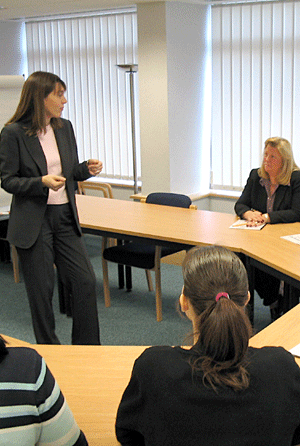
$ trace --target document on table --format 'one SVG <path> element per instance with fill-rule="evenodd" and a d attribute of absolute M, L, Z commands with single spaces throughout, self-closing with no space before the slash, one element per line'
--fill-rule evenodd
<path fill-rule="evenodd" d="M 296 235 L 281 236 L 281 238 L 282 238 L 297 244 L 300 244 L 300 234 L 294 234 Z"/>
<path fill-rule="evenodd" d="M 290 351 L 291 354 L 292 352 L 293 356 L 300 357 L 300 344 L 297 345 L 288 351 Z"/>
<path fill-rule="evenodd" d="M 10 211 L 10 206 L 0 206 L 0 215 L 9 215 Z"/>
<path fill-rule="evenodd" d="M 237 229 L 255 230 L 261 230 L 265 225 L 265 223 L 259 224 L 256 226 L 247 226 L 247 220 L 240 219 L 238 220 L 230 226 L 230 228 Z"/>

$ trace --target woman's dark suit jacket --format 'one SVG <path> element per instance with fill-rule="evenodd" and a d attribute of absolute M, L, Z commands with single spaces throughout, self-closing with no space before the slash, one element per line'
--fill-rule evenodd
<path fill-rule="evenodd" d="M 280 185 L 277 189 L 273 209 L 273 211 L 269 213 L 270 221 L 272 223 L 290 223 L 300 221 L 300 171 L 294 171 L 292 174 L 289 186 Z M 247 211 L 253 208 L 263 213 L 267 213 L 267 193 L 265 187 L 260 184 L 260 178 L 258 174 L 258 169 L 253 169 L 250 174 L 245 187 L 240 197 L 235 204 L 235 212 L 240 218 Z"/>
<path fill-rule="evenodd" d="M 9 193 L 13 194 L 7 237 L 9 242 L 18 247 L 26 249 L 31 247 L 37 239 L 46 209 L 49 190 L 42 182 L 42 176 L 47 175 L 47 166 L 45 156 L 37 136 L 28 136 L 21 122 L 11 124 L 3 128 L 0 139 L 0 161 L 1 187 Z M 91 176 L 85 161 L 79 165 L 76 141 L 72 125 L 70 121 L 62 119 L 63 127 L 54 131 L 61 160 L 63 175 L 66 179 L 66 190 L 74 217 L 78 234 L 81 235 L 75 200 L 74 182 L 85 180 Z"/>

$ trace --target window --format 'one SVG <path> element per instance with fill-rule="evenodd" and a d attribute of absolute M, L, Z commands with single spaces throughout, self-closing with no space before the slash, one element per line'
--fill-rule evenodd
<path fill-rule="evenodd" d="M 300 138 L 300 90 L 297 86 L 300 78 L 300 3 L 296 2 L 246 4 L 212 7 L 212 122 L 211 153 L 212 189 L 241 190 L 245 184 L 251 168 L 259 167 L 265 139 L 271 136 L 283 136 L 292 143 L 296 163 L 300 162 L 299 144 Z"/>
<path fill-rule="evenodd" d="M 103 161 L 104 167 L 101 176 L 125 182 L 133 178 L 132 144 L 129 75 L 115 66 L 119 64 L 137 64 L 137 22 L 135 8 L 70 17 L 58 17 L 28 21 L 26 25 L 28 68 L 29 73 L 39 70 L 52 72 L 58 75 L 66 82 L 68 103 L 64 110 L 63 117 L 71 120 L 76 134 L 80 161 L 90 158 L 97 158 Z M 138 122 L 136 122 L 137 146 L 137 173 L 140 178 L 140 159 Z M 139 73 L 135 73 L 135 97 L 136 117 L 138 117 L 137 89 Z"/>

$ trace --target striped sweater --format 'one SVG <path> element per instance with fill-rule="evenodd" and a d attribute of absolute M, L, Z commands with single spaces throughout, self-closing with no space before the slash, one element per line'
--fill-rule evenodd
<path fill-rule="evenodd" d="M 28 446 L 35 445 L 45 446 L 49 445 L 62 446 L 86 446 L 87 442 L 84 435 L 80 430 L 59 387 L 44 360 L 35 350 L 23 347 L 8 348 L 8 354 L 0 357 L 0 445 L 24 445 Z"/>

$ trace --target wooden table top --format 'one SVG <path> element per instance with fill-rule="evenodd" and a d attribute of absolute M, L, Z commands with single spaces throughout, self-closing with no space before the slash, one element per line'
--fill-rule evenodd
<path fill-rule="evenodd" d="M 236 229 L 229 228 L 236 219 L 236 215 L 200 210 L 194 210 L 164 206 L 121 200 L 112 200 L 100 197 L 77 195 L 76 197 L 80 224 L 84 227 L 111 233 L 123 234 L 191 245 L 211 245 L 215 244 L 224 246 L 236 252 L 240 252 L 273 268 L 295 279 L 300 281 L 300 249 L 298 245 L 281 238 L 281 236 L 296 234 L 300 234 L 300 223 L 266 225 L 261 231 Z"/>
<path fill-rule="evenodd" d="M 145 350 L 146 346 L 92 346 L 32 345 L 4 336 L 9 341 L 11 346 L 21 345 L 29 346 L 36 349 L 45 359 L 49 367 L 56 378 L 69 404 L 80 427 L 84 431 L 91 446 L 105 445 L 114 446 L 119 444 L 115 438 L 114 427 L 116 412 L 123 392 L 129 381 L 134 360 Z M 250 345 L 258 348 L 267 345 L 282 346 L 289 350 L 300 342 L 300 304 L 260 332 L 250 340 Z M 300 366 L 300 359 L 296 360 Z"/>

